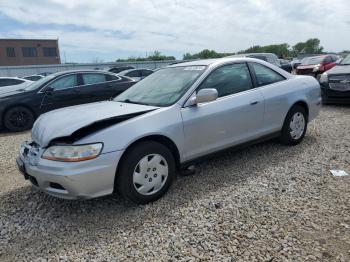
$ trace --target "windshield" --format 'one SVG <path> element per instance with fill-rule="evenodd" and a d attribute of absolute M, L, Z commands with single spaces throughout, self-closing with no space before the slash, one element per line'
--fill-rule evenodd
<path fill-rule="evenodd" d="M 301 65 L 314 65 L 319 64 L 323 61 L 324 57 L 325 56 L 318 56 L 314 57 L 307 57 L 302 59 L 301 61 Z"/>
<path fill-rule="evenodd" d="M 24 89 L 27 91 L 29 91 L 34 90 L 38 88 L 43 84 L 46 82 L 47 82 L 52 79 L 56 76 L 56 74 L 53 74 L 49 75 L 40 79 L 37 81 L 29 85 Z"/>
<path fill-rule="evenodd" d="M 174 104 L 188 89 L 198 78 L 204 71 L 206 67 L 204 66 L 181 66 L 177 67 L 172 67 L 161 69 L 134 85 L 118 96 L 114 99 L 115 101 L 148 105 L 161 106 L 168 106 Z"/>
<path fill-rule="evenodd" d="M 347 56 L 347 57 L 342 60 L 340 64 L 345 65 L 350 65 L 350 55 Z"/>

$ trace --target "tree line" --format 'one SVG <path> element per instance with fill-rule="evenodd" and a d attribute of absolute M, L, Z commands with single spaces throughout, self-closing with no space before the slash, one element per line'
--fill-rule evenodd
<path fill-rule="evenodd" d="M 183 60 L 201 59 L 216 58 L 220 58 L 225 57 L 231 55 L 247 53 L 272 53 L 276 54 L 280 58 L 289 58 L 296 57 L 300 54 L 320 54 L 324 52 L 324 48 L 320 44 L 320 40 L 316 38 L 311 38 L 304 42 L 300 42 L 292 46 L 286 43 L 269 45 L 264 46 L 256 45 L 244 50 L 239 51 L 235 53 L 221 53 L 214 50 L 205 49 L 197 53 L 191 54 L 186 52 L 183 56 Z M 163 55 L 158 51 L 154 51 L 151 55 L 144 57 L 130 57 L 126 59 L 118 59 L 117 62 L 150 61 L 173 60 L 177 59 L 173 56 L 167 56 Z"/>

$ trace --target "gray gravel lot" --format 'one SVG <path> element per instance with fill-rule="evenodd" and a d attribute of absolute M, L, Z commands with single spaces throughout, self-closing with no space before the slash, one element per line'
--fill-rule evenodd
<path fill-rule="evenodd" d="M 0 261 L 27 260 L 82 261 L 91 260 L 104 261 L 139 260 L 150 261 L 171 260 L 193 261 L 198 260 L 235 261 L 350 261 L 350 177 L 331 177 L 328 169 L 342 169 L 350 173 L 350 107 L 328 106 L 323 108 L 319 117 L 311 123 L 303 143 L 294 147 L 287 147 L 271 141 L 236 152 L 230 152 L 199 165 L 196 175 L 179 178 L 164 198 L 146 206 L 136 206 L 122 200 L 116 195 L 88 201 L 70 201 L 57 199 L 39 192 L 21 177 L 15 166 L 14 161 L 20 143 L 29 137 L 29 133 L 9 135 L 0 134 Z"/>

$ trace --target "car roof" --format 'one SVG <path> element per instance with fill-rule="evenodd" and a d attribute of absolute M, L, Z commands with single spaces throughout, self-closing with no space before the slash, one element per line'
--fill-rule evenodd
<path fill-rule="evenodd" d="M 0 77 L 0 79 L 14 79 L 21 80 L 25 80 L 27 79 L 23 79 L 18 77 Z"/>
<path fill-rule="evenodd" d="M 227 57 L 241 57 L 239 56 L 243 57 L 241 56 L 245 57 L 243 56 L 258 55 L 269 56 L 273 55 L 271 56 L 276 56 L 276 54 L 272 53 L 244 53 L 240 54 L 237 54 L 230 56 Z"/>
<path fill-rule="evenodd" d="M 69 70 L 57 72 L 50 74 L 50 76 L 53 75 L 51 76 L 56 76 L 65 74 L 80 73 L 99 73 L 108 74 L 112 74 L 114 73 L 103 70 L 86 69 L 82 70 Z"/>
<path fill-rule="evenodd" d="M 225 57 L 223 58 L 208 59 L 198 60 L 192 61 L 175 64 L 167 66 L 168 67 L 176 67 L 195 66 L 209 66 L 218 64 L 222 63 L 231 62 L 240 62 L 244 61 L 259 62 L 260 64 L 261 60 L 253 58 L 239 57 Z"/>

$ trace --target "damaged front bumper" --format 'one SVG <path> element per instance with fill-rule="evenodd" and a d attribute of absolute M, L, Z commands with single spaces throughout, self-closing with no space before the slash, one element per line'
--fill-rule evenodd
<path fill-rule="evenodd" d="M 102 154 L 91 160 L 76 162 L 63 162 L 47 160 L 41 158 L 41 150 L 33 150 L 31 144 L 26 144 L 21 146 L 20 152 L 16 160 L 19 169 L 26 179 L 29 179 L 34 186 L 49 194 L 60 198 L 69 199 L 85 199 L 98 197 L 113 193 L 114 187 L 114 183 L 117 166 L 123 151 L 116 151 Z"/>

